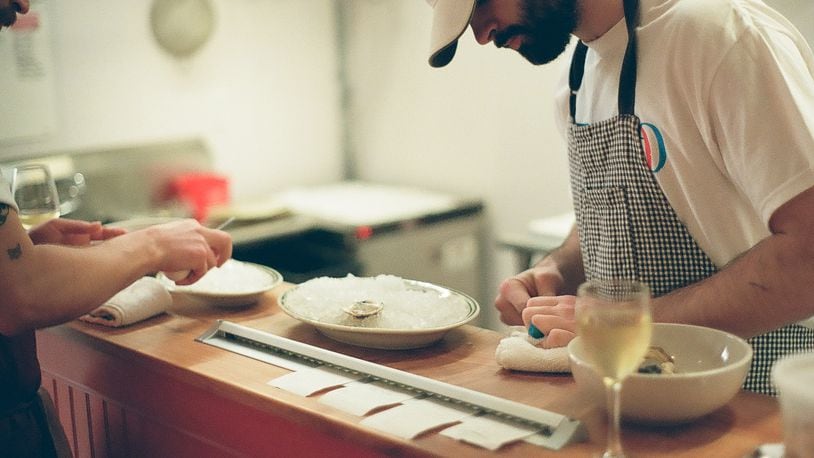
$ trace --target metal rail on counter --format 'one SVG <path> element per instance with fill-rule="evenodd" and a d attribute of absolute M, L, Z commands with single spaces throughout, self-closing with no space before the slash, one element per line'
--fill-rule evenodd
<path fill-rule="evenodd" d="M 280 367 L 292 368 L 291 364 L 281 363 L 280 358 L 302 365 L 313 366 L 323 365 L 344 371 L 365 376 L 372 380 L 382 382 L 415 392 L 419 396 L 431 397 L 437 400 L 470 408 L 497 416 L 505 420 L 539 428 L 541 432 L 534 436 L 529 442 L 554 450 L 558 450 L 569 443 L 585 439 L 584 426 L 578 421 L 556 413 L 439 381 L 331 351 L 219 319 L 215 324 L 195 340 Z"/>

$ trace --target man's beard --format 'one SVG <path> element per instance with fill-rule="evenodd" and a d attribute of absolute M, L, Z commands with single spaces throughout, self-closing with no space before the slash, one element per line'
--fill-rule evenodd
<path fill-rule="evenodd" d="M 576 0 L 525 0 L 523 7 L 523 18 L 520 24 L 510 26 L 498 33 L 495 38 L 495 44 L 500 47 L 504 46 L 513 36 L 523 35 L 523 41 L 518 51 L 523 56 L 532 64 L 539 65 L 550 62 L 564 52 L 578 23 L 578 13 Z"/>
<path fill-rule="evenodd" d="M 16 21 L 17 9 L 12 5 L 4 8 L 0 8 L 0 27 L 8 27 L 12 25 Z"/>

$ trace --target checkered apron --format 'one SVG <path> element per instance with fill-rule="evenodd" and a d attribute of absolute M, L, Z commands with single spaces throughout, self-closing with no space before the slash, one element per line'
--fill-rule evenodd
<path fill-rule="evenodd" d="M 636 78 L 636 41 L 635 26 L 638 13 L 638 0 L 624 0 L 629 40 L 621 71 L 619 94 L 619 116 L 589 125 L 576 124 L 576 97 L 583 78 L 587 47 L 580 41 L 572 59 L 570 79 L 571 96 L 570 100 L 571 122 L 569 129 L 569 156 L 572 192 L 586 279 L 626 278 L 647 282 L 655 298 L 703 279 L 715 273 L 718 269 L 695 241 L 669 204 L 648 164 L 642 147 L 640 120 L 634 114 Z M 744 389 L 769 394 L 776 394 L 770 382 L 770 370 L 775 360 L 787 354 L 814 348 L 814 330 L 798 325 L 791 325 L 748 339 L 754 350 L 752 365 L 744 385 Z"/>

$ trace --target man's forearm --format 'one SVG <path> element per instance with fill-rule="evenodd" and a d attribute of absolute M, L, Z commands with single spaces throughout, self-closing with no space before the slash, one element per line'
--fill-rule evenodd
<path fill-rule="evenodd" d="M 689 323 L 722 329 L 744 337 L 750 337 L 814 315 L 814 258 L 811 237 L 779 233 L 769 237 L 730 263 L 719 272 L 704 280 L 654 300 L 653 311 L 655 321 Z"/>
<path fill-rule="evenodd" d="M 535 267 L 543 267 L 558 271 L 562 278 L 563 282 L 562 289 L 557 293 L 563 295 L 567 294 L 574 295 L 579 285 L 583 282 L 585 278 L 580 248 L 578 233 L 576 226 L 573 226 L 569 234 L 561 245 L 546 256 L 537 263 Z"/>

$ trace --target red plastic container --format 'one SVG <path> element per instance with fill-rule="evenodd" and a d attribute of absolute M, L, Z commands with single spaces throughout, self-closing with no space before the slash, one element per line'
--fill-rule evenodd
<path fill-rule="evenodd" d="M 213 173 L 190 173 L 176 176 L 170 183 L 171 193 L 174 198 L 188 205 L 192 209 L 194 218 L 201 222 L 207 219 L 210 208 L 216 205 L 223 205 L 228 203 L 230 198 L 228 177 Z"/>

